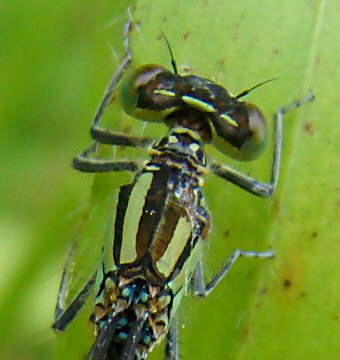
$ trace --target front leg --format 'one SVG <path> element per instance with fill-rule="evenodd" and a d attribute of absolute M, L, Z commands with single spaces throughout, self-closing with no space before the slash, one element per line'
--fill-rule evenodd
<path fill-rule="evenodd" d="M 211 164 L 211 170 L 218 176 L 233 183 L 243 189 L 260 197 L 270 197 L 276 189 L 279 175 L 282 147 L 282 124 L 284 115 L 291 110 L 299 107 L 306 102 L 313 101 L 315 97 L 312 93 L 301 100 L 296 101 L 287 107 L 280 108 L 274 117 L 274 146 L 271 173 L 271 181 L 267 183 L 259 181 L 236 170 L 228 166 L 215 163 Z"/>
<path fill-rule="evenodd" d="M 149 137 L 129 135 L 125 134 L 118 133 L 107 129 L 103 129 L 94 125 L 91 129 L 91 138 L 97 142 L 105 144 L 122 146 L 135 147 L 140 147 L 145 148 L 151 145 L 156 140 Z"/>
<path fill-rule="evenodd" d="M 103 115 L 106 108 L 110 102 L 112 98 L 113 93 L 119 81 L 127 69 L 132 59 L 132 54 L 130 44 L 130 39 L 129 35 L 132 29 L 133 29 L 134 21 L 130 18 L 127 22 L 125 26 L 124 37 L 124 57 L 117 70 L 113 76 L 110 82 L 104 95 L 97 111 L 94 118 L 92 127 L 95 128 L 97 127 L 100 120 Z"/>

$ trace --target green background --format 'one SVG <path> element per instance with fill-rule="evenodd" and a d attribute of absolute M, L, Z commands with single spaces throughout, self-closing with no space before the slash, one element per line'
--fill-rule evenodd
<path fill-rule="evenodd" d="M 313 90 L 317 97 L 316 101 L 287 116 L 284 127 L 284 155 L 278 191 L 272 200 L 259 199 L 211 175 L 206 178 L 206 195 L 213 222 L 206 258 L 208 278 L 214 274 L 233 249 L 258 250 L 275 249 L 277 256 L 272 261 L 242 259 L 211 296 L 201 301 L 186 297 L 180 311 L 180 350 L 184 359 L 339 359 L 340 310 L 339 219 L 340 212 L 339 175 L 340 166 L 337 109 L 339 98 L 337 88 L 340 78 L 337 50 L 339 42 L 338 28 L 340 7 L 337 1 L 294 0 L 289 2 L 269 1 L 138 1 L 134 16 L 140 26 L 132 35 L 135 65 L 151 62 L 169 66 L 169 54 L 159 30 L 167 35 L 178 63 L 192 67 L 192 72 L 218 81 L 235 94 L 261 81 L 278 76 L 280 79 L 253 92 L 248 98 L 263 110 L 269 120 L 276 109 Z M 47 2 L 41 1 L 0 1 L 0 152 L 0 311 L 0 359 L 80 359 L 90 346 L 92 329 L 87 320 L 91 310 L 91 303 L 65 334 L 55 335 L 50 328 L 61 273 L 69 245 L 76 238 L 82 243 L 76 265 L 81 269 L 75 277 L 73 294 L 95 266 L 101 250 L 100 240 L 109 238 L 117 183 L 128 181 L 128 176 L 97 176 L 91 197 L 92 177 L 71 170 L 71 159 L 90 143 L 88 133 L 92 115 L 117 64 L 114 52 L 122 53 L 122 30 L 126 17 L 128 1 L 67 1 Z M 207 147 L 210 156 L 235 166 L 263 180 L 268 179 L 271 150 L 269 145 L 262 158 L 250 164 L 236 164 Z M 143 124 L 123 118 L 117 107 L 103 120 L 115 128 L 140 134 Z M 146 132 L 163 134 L 165 128 L 148 126 Z M 161 358 L 161 347 L 149 359 Z"/>

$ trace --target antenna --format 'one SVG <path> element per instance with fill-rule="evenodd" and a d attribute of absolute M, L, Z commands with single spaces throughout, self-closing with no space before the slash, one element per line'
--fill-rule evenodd
<path fill-rule="evenodd" d="M 235 97 L 235 99 L 239 99 L 247 95 L 252 91 L 257 88 L 269 82 L 279 79 L 280 78 L 276 77 L 262 82 L 248 89 L 244 90 L 239 94 Z"/>
<path fill-rule="evenodd" d="M 172 50 L 170 46 L 170 44 L 166 36 L 163 32 L 162 30 L 161 33 L 165 40 L 170 53 L 171 60 L 171 64 L 173 68 L 175 74 L 178 74 L 178 71 L 176 62 L 173 55 Z"/>

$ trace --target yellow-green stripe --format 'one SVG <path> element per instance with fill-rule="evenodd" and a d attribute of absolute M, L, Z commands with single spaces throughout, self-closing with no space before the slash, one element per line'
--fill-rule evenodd
<path fill-rule="evenodd" d="M 192 224 L 190 220 L 186 217 L 181 217 L 178 222 L 173 235 L 166 250 L 161 258 L 157 261 L 156 266 L 158 271 L 167 277 L 171 274 L 190 237 L 192 229 Z"/>
<path fill-rule="evenodd" d="M 130 195 L 129 201 L 124 220 L 122 242 L 121 246 L 120 259 L 120 264 L 130 263 L 136 260 L 137 258 L 136 242 L 140 219 L 141 219 L 145 202 L 145 199 L 149 190 L 153 177 L 153 173 L 146 173 L 141 176 L 137 180 Z"/>

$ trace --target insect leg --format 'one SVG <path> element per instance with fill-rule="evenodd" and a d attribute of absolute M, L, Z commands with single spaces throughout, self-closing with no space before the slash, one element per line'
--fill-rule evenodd
<path fill-rule="evenodd" d="M 214 163 L 211 166 L 211 170 L 218 176 L 233 183 L 243 189 L 260 197 L 268 197 L 272 195 L 276 188 L 278 180 L 280 167 L 282 144 L 282 124 L 284 115 L 291 110 L 299 107 L 306 102 L 313 101 L 315 97 L 312 93 L 302 99 L 294 102 L 287 107 L 283 107 L 278 110 L 274 117 L 274 125 L 275 129 L 274 134 L 274 147 L 271 171 L 271 181 L 268 183 L 261 182 L 236 170 L 231 167 Z"/>
<path fill-rule="evenodd" d="M 140 163 L 135 161 L 123 160 L 122 161 L 103 159 L 95 159 L 88 156 L 97 150 L 98 144 L 99 143 L 95 143 L 92 145 L 79 155 L 73 159 L 73 168 L 82 172 L 93 173 L 108 172 L 123 171 L 136 172 L 143 165 Z"/>
<path fill-rule="evenodd" d="M 125 26 L 124 37 L 124 57 L 117 70 L 113 76 L 108 86 L 104 95 L 97 111 L 94 118 L 92 128 L 96 128 L 101 118 L 102 117 L 107 106 L 111 102 L 112 96 L 117 84 L 128 67 L 132 59 L 132 52 L 131 52 L 129 35 L 133 27 L 134 21 L 130 18 L 127 22 Z"/>
<path fill-rule="evenodd" d="M 238 249 L 234 251 L 225 264 L 214 277 L 213 279 L 206 284 L 204 278 L 202 261 L 199 262 L 195 269 L 194 276 L 192 280 L 193 288 L 194 292 L 194 296 L 199 297 L 205 297 L 209 295 L 224 277 L 228 273 L 235 263 L 237 259 L 243 256 L 253 258 L 272 258 L 276 255 L 270 251 L 263 252 L 247 251 L 240 250 Z"/>
<path fill-rule="evenodd" d="M 117 70 L 111 80 L 104 95 L 94 118 L 91 128 L 91 137 L 95 140 L 95 144 L 92 145 L 73 160 L 73 167 L 78 170 L 84 172 L 98 172 L 127 171 L 134 172 L 139 168 L 139 164 L 132 161 L 120 161 L 100 159 L 95 159 L 88 157 L 91 153 L 96 151 L 99 143 L 136 147 L 146 147 L 152 143 L 154 140 L 146 137 L 140 137 L 131 135 L 121 134 L 105 129 L 100 128 L 98 125 L 100 120 L 104 113 L 106 108 L 112 99 L 112 96 L 117 85 L 132 60 L 129 35 L 134 25 L 134 20 L 130 17 L 125 26 L 124 45 L 125 50 L 123 59 Z"/>
<path fill-rule="evenodd" d="M 133 147 L 140 147 L 144 148 L 152 144 L 155 140 L 149 137 L 137 136 L 130 135 L 117 133 L 107 129 L 103 129 L 98 127 L 91 127 L 91 137 L 96 141 L 100 143 Z"/>
<path fill-rule="evenodd" d="M 96 273 L 94 273 L 76 297 L 65 310 L 62 303 L 63 301 L 63 296 L 65 292 L 65 283 L 67 280 L 67 275 L 64 270 L 61 283 L 58 297 L 58 301 L 55 312 L 55 321 L 52 326 L 55 330 L 59 331 L 63 331 L 76 316 L 83 306 L 92 289 L 95 282 Z"/>
<path fill-rule="evenodd" d="M 94 140 L 103 143 L 115 145 L 134 146 L 147 147 L 152 141 L 151 139 L 143 137 L 139 137 L 120 134 L 103 129 L 98 126 L 100 120 L 104 113 L 106 108 L 112 99 L 112 96 L 118 83 L 130 64 L 132 59 L 132 54 L 130 46 L 130 40 L 129 35 L 134 25 L 134 20 L 130 18 L 125 25 L 124 40 L 124 57 L 117 70 L 113 76 L 108 86 L 93 120 L 93 123 L 91 129 L 91 135 Z"/>
<path fill-rule="evenodd" d="M 179 359 L 178 338 L 178 312 L 174 317 L 171 322 L 169 331 L 167 335 L 166 346 L 165 353 L 166 351 L 166 360 L 177 360 Z"/>

